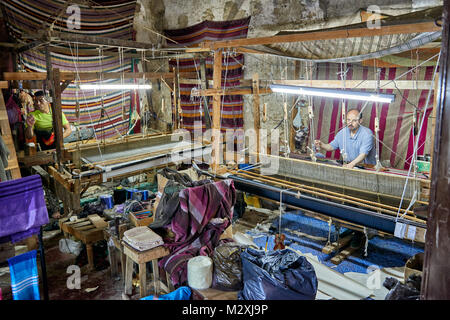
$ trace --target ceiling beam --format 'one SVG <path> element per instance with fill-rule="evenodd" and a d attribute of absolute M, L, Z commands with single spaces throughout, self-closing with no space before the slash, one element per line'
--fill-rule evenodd
<path fill-rule="evenodd" d="M 145 79 L 173 78 L 175 73 L 171 72 L 164 72 L 160 73 L 154 72 L 139 72 L 135 73 L 107 72 L 103 73 L 91 72 L 84 72 L 79 73 L 71 72 L 61 72 L 60 75 L 62 81 L 69 80 L 75 80 L 79 78 L 80 80 L 121 79 L 122 77 L 125 79 L 141 79 L 145 77 Z M 46 80 L 47 74 L 46 72 L 4 72 L 3 75 L 4 80 Z"/>
<path fill-rule="evenodd" d="M 265 45 L 281 43 L 300 42 L 322 40 L 331 40 L 344 38 L 367 37 L 379 36 L 395 34 L 419 33 L 439 31 L 442 29 L 432 21 L 426 22 L 382 26 L 379 28 L 374 28 L 370 29 L 366 27 L 358 28 L 348 28 L 336 30 L 326 30 L 306 32 L 255 38 L 249 38 L 220 41 L 204 41 L 200 44 L 200 48 L 208 48 L 212 50 L 255 45 Z"/>

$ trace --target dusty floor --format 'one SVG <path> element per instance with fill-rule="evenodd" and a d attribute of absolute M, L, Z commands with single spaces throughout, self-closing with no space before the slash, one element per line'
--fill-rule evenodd
<path fill-rule="evenodd" d="M 110 267 L 97 271 L 98 270 L 88 271 L 87 264 L 81 267 L 81 280 L 80 289 L 68 289 L 67 282 L 72 273 L 67 271 L 70 266 L 76 263 L 76 255 L 63 253 L 59 249 L 59 240 L 63 238 L 62 233 L 58 230 L 55 231 L 44 232 L 45 257 L 46 263 L 49 297 L 50 300 L 122 300 L 127 297 L 123 295 L 124 285 L 124 280 L 119 277 L 111 278 Z M 244 214 L 242 218 L 237 220 L 233 225 L 233 233 L 238 232 L 244 233 L 247 230 L 268 222 L 274 217 L 263 212 L 256 212 L 247 210 Z M 0 286 L 4 300 L 12 300 L 9 268 L 7 262 L 0 263 Z M 236 299 L 236 292 L 223 292 L 212 289 L 193 293 L 193 299 L 212 299 L 231 300 Z M 133 287 L 133 294 L 129 299 L 134 300 L 139 299 L 139 288 Z M 26 246 L 17 246 L 16 249 L 20 249 L 22 253 L 26 251 Z M 153 287 L 149 285 L 148 290 L 149 295 L 153 294 Z M 38 264 L 39 274 L 41 275 L 40 261 L 38 257 Z M 42 279 L 40 278 L 41 289 L 42 289 Z M 41 290 L 41 299 L 43 299 L 43 295 Z"/>

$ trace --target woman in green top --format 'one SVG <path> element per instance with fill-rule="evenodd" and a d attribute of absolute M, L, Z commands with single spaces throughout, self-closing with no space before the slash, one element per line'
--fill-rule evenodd
<path fill-rule="evenodd" d="M 26 120 L 26 132 L 25 132 L 27 139 L 31 139 L 35 134 L 38 142 L 42 150 L 55 149 L 55 136 L 53 130 L 53 120 L 50 105 L 45 98 L 43 91 L 37 91 L 34 96 L 34 101 L 35 111 L 30 112 Z M 63 138 L 65 138 L 71 134 L 71 127 L 63 112 L 62 114 Z"/>

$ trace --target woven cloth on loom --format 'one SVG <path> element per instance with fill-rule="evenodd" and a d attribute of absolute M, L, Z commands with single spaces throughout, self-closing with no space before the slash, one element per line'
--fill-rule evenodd
<path fill-rule="evenodd" d="M 434 90 L 431 94 L 428 106 L 425 106 L 429 90 L 405 90 L 381 89 L 379 93 L 396 94 L 396 99 L 390 104 L 378 104 L 380 161 L 388 161 L 392 167 L 400 169 L 409 169 L 414 146 L 413 119 L 416 118 L 417 130 L 424 110 L 426 107 L 424 126 L 419 136 L 418 155 L 430 153 L 430 145 L 431 129 L 431 119 L 429 119 L 433 106 Z M 341 117 L 342 113 L 341 103 L 340 99 L 334 99 L 317 97 L 313 99 L 314 123 L 316 129 L 316 138 L 328 143 L 332 141 L 337 133 L 342 127 Z M 341 80 L 339 73 L 341 69 L 339 64 L 324 63 L 318 65 L 315 75 L 315 80 Z M 376 79 L 373 68 L 356 65 L 348 64 L 347 80 L 372 80 Z M 375 132 L 376 103 L 369 102 L 365 107 L 362 113 L 363 117 L 363 125 Z M 434 68 L 432 65 L 418 68 L 417 73 L 409 73 L 398 80 L 432 80 Z M 380 68 L 380 80 L 392 80 L 412 68 Z M 347 110 L 354 108 L 361 110 L 366 103 L 362 101 L 347 100 Z M 337 150 L 332 152 L 326 152 L 326 158 L 339 159 L 341 153 Z M 415 115 L 412 104 L 416 105 L 419 111 L 418 116 Z M 355 90 L 366 90 L 355 88 Z"/>
<path fill-rule="evenodd" d="M 71 124 L 77 122 L 82 126 L 94 127 L 98 138 L 110 138 L 125 134 L 129 127 L 130 104 L 137 104 L 136 93 L 131 91 L 97 90 L 78 90 L 76 85 L 73 81 L 62 93 L 62 110 Z M 35 35 L 44 29 L 71 34 L 67 22 L 73 11 L 67 12 L 67 3 L 57 0 L 7 0 L 2 1 L 6 16 L 7 25 L 13 37 L 20 41 L 27 34 Z M 136 1 L 107 1 L 99 5 L 95 4 L 89 5 L 78 4 L 80 11 L 80 28 L 76 32 L 83 35 L 96 36 L 129 40 L 133 39 L 133 23 Z M 84 49 L 93 49 L 92 46 L 64 42 L 57 45 L 58 52 L 51 52 L 52 68 L 59 68 L 61 72 L 130 72 L 132 68 L 132 62 L 130 58 L 119 58 L 115 49 L 116 56 L 109 55 L 105 48 L 103 56 L 79 53 Z M 41 47 L 36 50 L 30 50 L 20 54 L 20 60 L 26 71 L 46 72 L 46 66 L 45 53 Z M 104 83 L 121 83 L 120 79 L 104 80 Z M 80 109 L 79 120 L 76 113 L 76 103 L 78 99 Z M 102 117 L 102 95 L 104 112 Z M 93 81 L 82 81 L 86 83 Z"/>
<path fill-rule="evenodd" d="M 213 21 L 204 21 L 198 24 L 182 29 L 172 30 L 164 30 L 165 36 L 177 42 L 177 45 L 168 41 L 168 45 L 173 47 L 182 46 L 191 46 L 199 43 L 205 40 L 227 40 L 247 37 L 248 27 L 250 21 L 250 17 L 238 20 L 217 22 Z M 189 130 L 193 130 L 196 122 L 201 122 L 202 129 L 205 130 L 205 126 L 202 97 L 194 97 L 190 95 L 193 88 L 201 89 L 200 85 L 180 83 L 180 89 L 182 114 L 180 127 Z M 221 131 L 224 132 L 228 129 L 243 129 L 243 99 L 242 95 L 226 95 L 221 97 Z M 222 63 L 222 86 L 229 88 L 239 86 L 243 76 L 244 54 L 231 54 L 231 56 L 224 52 Z M 174 68 L 178 67 L 180 72 L 197 72 L 197 79 L 201 79 L 200 74 L 200 59 L 174 59 L 169 62 L 170 66 Z M 213 56 L 206 57 L 206 76 L 207 80 L 212 80 L 213 72 Z M 212 99 L 210 99 L 208 105 L 210 116 L 212 113 Z"/>
<path fill-rule="evenodd" d="M 45 201 L 41 177 L 38 175 L 31 175 L 23 178 L 1 182 L 0 183 L 0 243 L 11 241 L 14 243 L 28 237 L 39 233 L 41 226 L 49 222 L 48 214 Z"/>
<path fill-rule="evenodd" d="M 40 300 L 38 270 L 36 260 L 36 250 L 33 250 L 9 259 L 8 260 L 10 270 L 12 294 L 14 300 Z"/>

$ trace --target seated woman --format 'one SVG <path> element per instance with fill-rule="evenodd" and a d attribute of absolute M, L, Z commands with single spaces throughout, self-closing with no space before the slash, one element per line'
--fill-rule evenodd
<path fill-rule="evenodd" d="M 34 104 L 35 110 L 29 113 L 26 122 L 26 130 L 25 134 L 27 139 L 32 139 L 35 134 L 36 136 L 37 142 L 40 146 L 42 150 L 55 149 L 55 137 L 53 129 L 53 124 L 52 113 L 49 102 L 46 99 L 43 91 L 37 91 L 34 96 Z M 69 136 L 72 131 L 70 125 L 65 116 L 62 112 L 63 138 Z"/>

